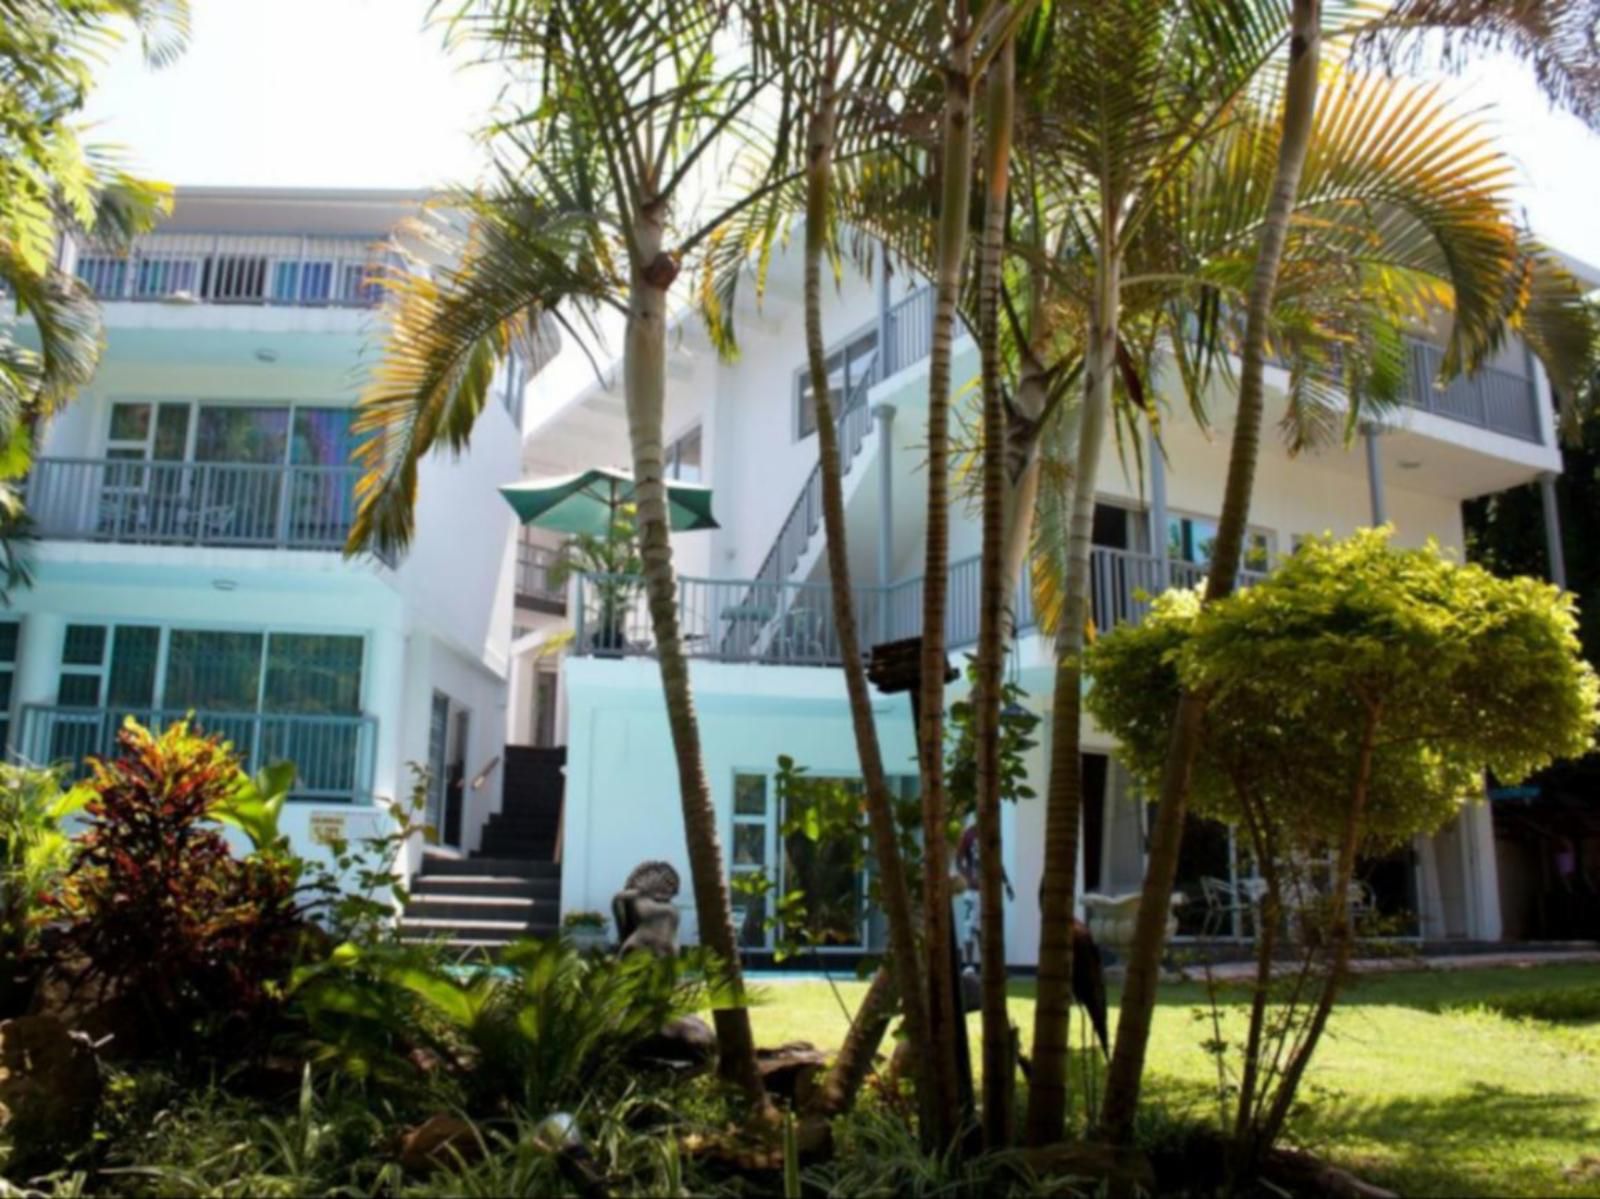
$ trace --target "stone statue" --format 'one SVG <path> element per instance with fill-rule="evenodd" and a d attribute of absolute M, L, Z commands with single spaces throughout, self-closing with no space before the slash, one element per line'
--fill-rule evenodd
<path fill-rule="evenodd" d="M 679 916 L 674 900 L 680 889 L 678 872 L 668 862 L 648 861 L 638 866 L 628 877 L 622 890 L 613 897 L 612 906 L 619 944 L 619 957 L 635 951 L 648 951 L 660 957 L 676 956 Z"/>

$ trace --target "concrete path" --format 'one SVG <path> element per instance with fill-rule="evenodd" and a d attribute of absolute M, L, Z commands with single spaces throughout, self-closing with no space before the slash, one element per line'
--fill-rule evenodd
<path fill-rule="evenodd" d="M 1544 950 L 1540 949 L 1520 950 L 1508 947 L 1505 951 L 1450 955 L 1407 955 L 1399 952 L 1393 957 L 1356 959 L 1351 962 L 1351 972 L 1365 974 L 1410 971 L 1448 971 L 1499 968 L 1525 968 L 1563 964 L 1600 964 L 1600 949 Z M 1254 976 L 1254 962 L 1231 961 L 1213 964 L 1210 968 L 1211 978 L 1228 981 L 1244 980 Z M 1203 979 L 1207 972 L 1203 964 L 1185 963 L 1183 974 L 1192 979 Z M 1289 969 L 1289 963 L 1283 963 L 1280 968 Z"/>

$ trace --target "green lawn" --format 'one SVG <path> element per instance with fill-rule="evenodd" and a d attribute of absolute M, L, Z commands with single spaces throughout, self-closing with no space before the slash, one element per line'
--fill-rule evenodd
<path fill-rule="evenodd" d="M 1313 1065 L 1293 1133 L 1303 1145 L 1405 1195 L 1600 1195 L 1600 965 L 1374 976 L 1354 982 Z M 1204 988 L 1188 983 L 1164 988 L 1151 1049 L 1153 1093 L 1169 1107 L 1202 1118 L 1214 1110 L 1215 1066 L 1199 1045 L 1211 1035 L 1209 1017 L 1199 1019 Z M 761 1000 L 753 1015 L 759 1044 L 801 1039 L 836 1048 L 847 1026 L 847 1015 L 826 981 L 759 981 Z M 1545 990 L 1565 992 L 1588 989 L 1590 1001 L 1576 1005 L 1586 1018 L 1557 1023 L 1503 1015 L 1491 1006 L 1500 999 Z M 1033 1005 L 1031 983 L 1013 986 L 1012 1016 L 1029 1038 Z M 1242 1040 L 1242 1008 L 1225 1009 L 1224 1037 Z M 852 979 L 837 985 L 845 1004 L 853 1005 L 865 987 Z M 974 1050 L 980 1024 L 971 1018 Z"/>

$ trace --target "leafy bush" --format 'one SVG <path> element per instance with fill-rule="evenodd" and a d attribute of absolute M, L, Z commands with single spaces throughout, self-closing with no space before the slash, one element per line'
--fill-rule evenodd
<path fill-rule="evenodd" d="M 1535 1020 L 1554 1023 L 1583 1022 L 1600 1020 L 1600 984 L 1573 987 L 1541 989 L 1490 997 L 1481 1002 L 1481 1006 L 1510 1018 Z"/>
<path fill-rule="evenodd" d="M 410 947 L 341 945 L 325 962 L 301 970 L 293 990 L 312 1042 L 313 1059 L 377 1082 L 416 1086 L 418 1056 L 441 1063 L 469 1110 L 482 1113 L 517 1104 L 534 1113 L 555 1110 L 625 1077 L 618 1069 L 629 1050 L 670 1020 L 704 1006 L 708 1000 L 700 976 L 680 975 L 678 963 L 639 953 L 620 959 L 587 957 L 565 942 L 525 942 L 509 945 L 496 966 L 449 967 L 435 953 Z"/>
<path fill-rule="evenodd" d="M 63 792 L 60 772 L 0 764 L 0 960 L 10 964 L 0 985 L 8 992 L 2 1002 L 10 1008 L 10 988 L 15 976 L 32 974 L 40 927 L 51 913 L 43 898 L 58 888 L 70 862 L 72 847 L 62 823 L 85 803 L 88 793 L 79 788 Z"/>
<path fill-rule="evenodd" d="M 306 931 L 305 914 L 297 901 L 295 871 L 273 855 L 235 859 L 221 833 L 207 821 L 213 809 L 238 787 L 241 773 L 228 747 L 218 739 L 196 736 L 186 722 L 175 723 L 158 737 L 130 720 L 119 735 L 121 757 L 92 761 L 87 829 L 77 840 L 77 856 L 51 905 L 66 922 L 61 957 L 80 981 L 98 981 L 139 1011 L 141 1029 L 159 1043 L 180 1045 L 196 1030 L 215 1035 L 225 1026 L 246 1034 L 261 1028 L 260 1018 L 278 1003 Z"/>

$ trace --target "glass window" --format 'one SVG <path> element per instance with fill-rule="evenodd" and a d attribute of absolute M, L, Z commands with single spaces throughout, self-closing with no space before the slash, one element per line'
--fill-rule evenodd
<path fill-rule="evenodd" d="M 195 708 L 226 712 L 256 711 L 259 699 L 264 636 L 258 633 L 182 630 L 173 630 L 170 636 L 164 707 L 180 709 Z"/>
<path fill-rule="evenodd" d="M 60 707 L 95 708 L 100 707 L 101 677 L 99 671 L 91 673 L 64 673 L 60 676 L 57 702 Z"/>
<path fill-rule="evenodd" d="M 353 410 L 349 408 L 297 407 L 294 412 L 291 460 L 294 464 L 321 466 L 343 466 L 349 464 L 354 445 L 351 429 Z"/>
<path fill-rule="evenodd" d="M 701 427 L 697 425 L 667 448 L 665 471 L 668 478 L 684 482 L 696 483 L 702 480 L 701 461 Z"/>
<path fill-rule="evenodd" d="M 263 711 L 304 714 L 355 713 L 359 711 L 363 640 L 357 636 L 273 633 L 268 639 L 267 670 L 263 695 Z"/>
<path fill-rule="evenodd" d="M 107 629 L 103 626 L 74 624 L 67 627 L 64 641 L 62 659 L 63 665 L 86 666 L 103 666 Z"/>
<path fill-rule="evenodd" d="M 109 439 L 115 442 L 147 442 L 149 435 L 152 406 L 148 403 L 117 402 L 112 406 Z"/>
<path fill-rule="evenodd" d="M 196 263 L 193 259 L 142 259 L 138 264 L 135 279 L 134 296 L 141 298 L 157 298 L 175 295 L 180 292 L 191 292 L 195 291 Z"/>
<path fill-rule="evenodd" d="M 765 864 L 766 851 L 766 828 L 764 823 L 749 823 L 741 822 L 734 825 L 733 866 L 738 867 L 759 867 Z"/>
<path fill-rule="evenodd" d="M 79 256 L 76 267 L 77 277 L 82 281 L 100 298 L 113 298 L 122 296 L 127 275 L 127 263 L 125 259 L 106 256 Z"/>
<path fill-rule="evenodd" d="M 13 685 L 18 645 L 19 623 L 14 621 L 0 621 L 0 753 L 9 749 L 11 725 L 10 715 L 13 696 Z"/>
<path fill-rule="evenodd" d="M 205 462 L 250 463 L 281 463 L 285 461 L 289 428 L 289 408 L 283 407 L 210 405 L 200 407 L 195 460 Z"/>
<path fill-rule="evenodd" d="M 767 780 L 765 775 L 757 774 L 739 774 L 735 776 L 734 791 L 734 811 L 737 816 L 765 816 L 767 809 L 767 801 L 766 792 Z"/>
<path fill-rule="evenodd" d="M 150 707 L 154 702 L 161 629 L 151 626 L 118 626 L 114 632 L 107 702 L 112 706 L 135 708 Z"/>

